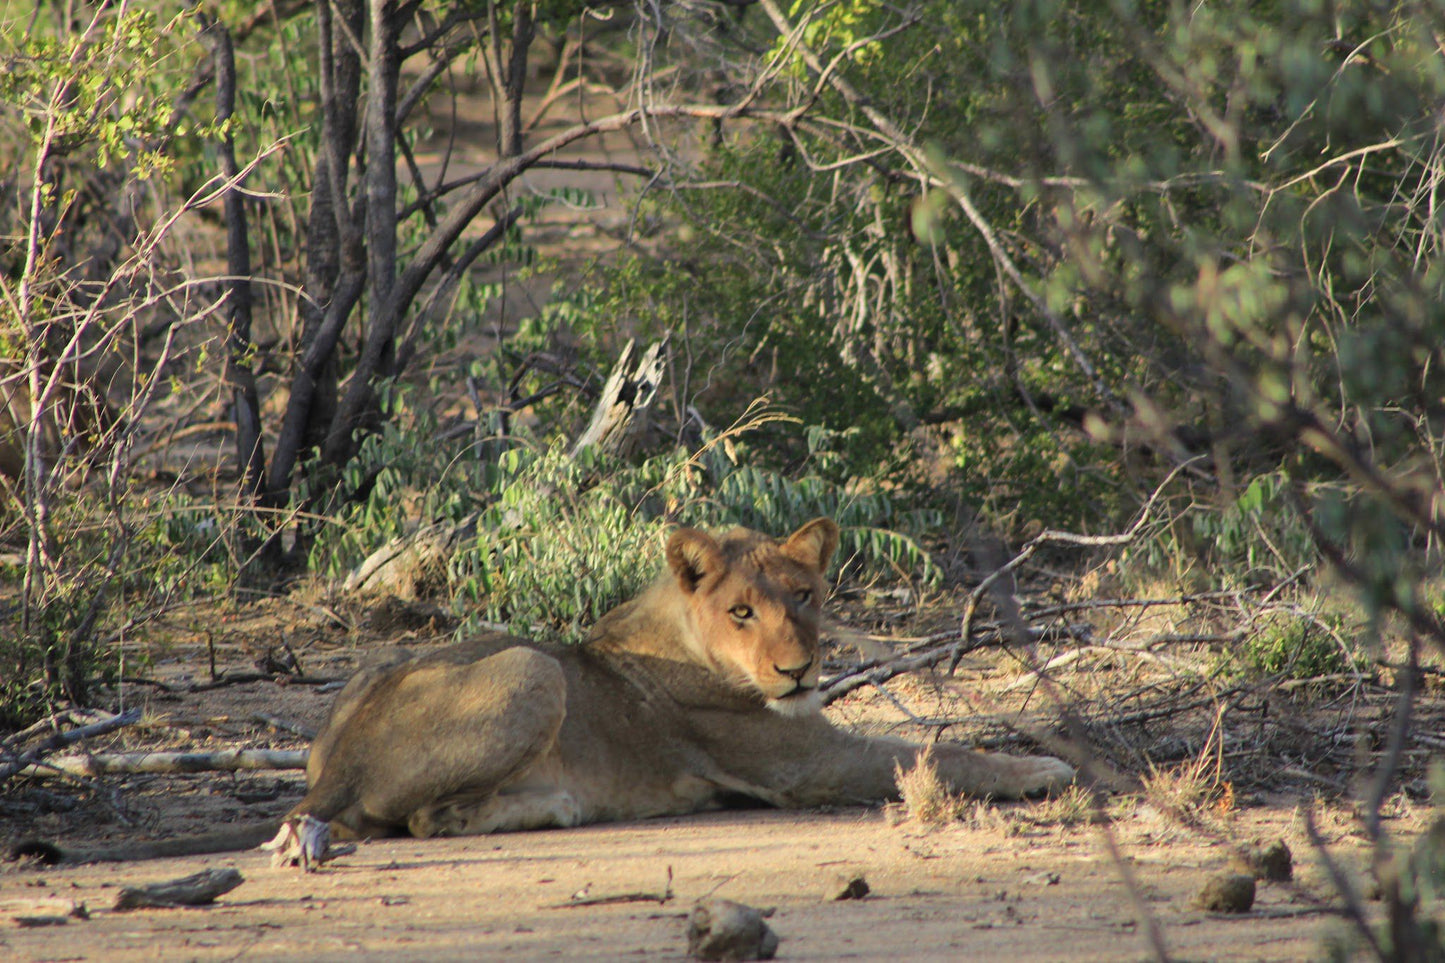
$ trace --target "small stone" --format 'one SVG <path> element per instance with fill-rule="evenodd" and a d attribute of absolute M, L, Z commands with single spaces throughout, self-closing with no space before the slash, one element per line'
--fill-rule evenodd
<path fill-rule="evenodd" d="M 1293 878 L 1293 864 L 1291 851 L 1283 840 L 1278 840 L 1257 852 L 1255 862 L 1257 867 L 1255 876 L 1271 881 L 1287 881 Z"/>
<path fill-rule="evenodd" d="M 1256 845 L 1232 860 L 1232 865 L 1238 872 L 1247 873 L 1255 878 L 1276 882 L 1287 881 L 1293 878 L 1293 863 L 1291 850 L 1283 840 L 1278 840 L 1267 846 Z"/>
<path fill-rule="evenodd" d="M 1255 897 L 1256 882 L 1254 876 L 1245 874 L 1223 874 L 1210 879 L 1203 888 L 1196 899 L 1196 904 L 1204 911 L 1226 913 L 1243 913 L 1251 910 Z"/>
<path fill-rule="evenodd" d="M 687 932 L 689 956 L 703 960 L 740 960 L 771 959 L 775 955 L 779 940 L 777 936 L 764 920 L 764 913 L 752 907 L 724 899 L 711 899 L 694 906 L 689 916 Z"/>
<path fill-rule="evenodd" d="M 871 888 L 862 873 L 849 873 L 840 875 L 835 879 L 830 898 L 835 901 L 852 900 L 862 900 L 870 894 Z"/>

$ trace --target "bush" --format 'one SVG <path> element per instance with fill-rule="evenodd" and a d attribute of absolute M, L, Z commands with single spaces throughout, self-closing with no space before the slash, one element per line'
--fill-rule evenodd
<path fill-rule="evenodd" d="M 429 416 L 421 415 L 416 423 L 378 434 L 364 449 L 375 462 L 353 461 L 354 480 L 371 479 L 364 497 L 338 511 L 336 523 L 321 530 L 312 552 L 312 568 L 339 576 L 384 541 L 401 534 L 416 517 L 458 524 L 475 516 L 476 537 L 451 560 L 450 591 L 472 618 L 505 624 L 517 631 L 576 641 L 601 614 L 640 591 L 658 572 L 669 527 L 680 523 L 719 531 L 737 524 L 782 537 L 818 515 L 832 516 L 841 527 L 839 561 L 849 577 L 937 581 L 939 574 L 918 536 L 939 522 L 936 514 L 904 508 L 863 479 L 840 485 L 808 470 L 793 476 L 749 464 L 744 431 L 736 431 L 693 452 L 677 449 L 633 464 L 585 453 L 574 460 L 561 440 L 527 444 L 517 439 L 495 459 L 476 460 L 467 441 L 451 449 L 414 445 L 408 440 L 428 431 Z M 816 460 L 827 461 L 826 433 L 811 432 Z"/>
<path fill-rule="evenodd" d="M 1343 617 L 1335 615 L 1310 616 L 1279 616 L 1254 629 L 1231 654 L 1235 663 L 1251 676 L 1308 679 L 1360 671 L 1367 663 L 1354 640 L 1345 637 L 1346 623 Z"/>

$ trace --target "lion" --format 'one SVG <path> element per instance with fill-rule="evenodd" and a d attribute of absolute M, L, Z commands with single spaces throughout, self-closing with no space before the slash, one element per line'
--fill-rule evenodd
<path fill-rule="evenodd" d="M 787 808 L 880 803 L 898 797 L 894 770 L 912 765 L 924 747 L 898 738 L 865 737 L 833 726 L 821 713 L 818 633 L 827 567 L 840 538 L 835 521 L 818 517 L 782 540 L 739 527 L 717 538 L 694 528 L 675 529 L 666 546 L 667 568 L 650 588 L 604 615 L 581 646 L 549 646 L 496 632 L 426 656 L 363 670 L 343 689 L 310 752 L 307 791 L 269 844 L 278 861 L 310 868 L 325 857 L 330 838 L 470 835 L 688 814 L 742 803 Z M 1058 758 L 985 754 L 942 742 L 932 746 L 932 763 L 953 793 L 1011 799 L 1050 793 L 1070 784 L 1076 771 Z"/>

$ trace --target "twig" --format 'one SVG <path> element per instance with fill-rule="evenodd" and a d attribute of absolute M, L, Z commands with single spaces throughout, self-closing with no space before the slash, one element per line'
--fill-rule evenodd
<path fill-rule="evenodd" d="M 1303 807 L 1303 821 L 1307 836 L 1345 905 L 1344 915 L 1349 919 L 1358 933 L 1369 946 L 1376 958 L 1383 961 L 1390 958 L 1381 946 L 1368 919 L 1362 903 L 1347 875 L 1333 858 L 1317 828 L 1312 807 L 1307 802 Z"/>
<path fill-rule="evenodd" d="M 1002 578 L 1016 570 L 1045 544 L 1062 544 L 1098 547 L 1126 544 L 1134 539 L 1149 517 L 1152 509 L 1174 477 L 1187 466 L 1204 456 L 1197 456 L 1175 466 L 1154 491 L 1126 531 L 1115 535 L 1089 536 L 1055 530 L 1046 530 L 1033 538 L 1009 561 L 981 581 L 970 595 L 961 626 L 959 641 L 954 650 L 947 671 L 950 676 L 954 673 L 971 639 L 974 618 L 981 598 Z"/>
<path fill-rule="evenodd" d="M 1162 930 L 1157 919 L 1151 912 L 1129 863 L 1125 860 L 1112 830 L 1112 824 L 1104 808 L 1101 795 L 1095 794 L 1093 802 L 1095 819 L 1109 855 L 1124 882 L 1139 921 L 1143 923 L 1155 958 L 1163 963 L 1167 963 L 1169 957 Z"/>
<path fill-rule="evenodd" d="M 850 692 L 866 685 L 877 685 L 904 673 L 936 665 L 949 657 L 952 649 L 941 647 L 915 656 L 897 659 L 883 663 L 870 670 L 851 670 L 824 682 L 820 687 L 823 705 L 828 705 Z M 970 646 L 969 651 L 1002 642 L 1002 636 L 995 634 L 978 641 L 976 645 Z"/>
<path fill-rule="evenodd" d="M 1365 814 L 1366 827 L 1372 841 L 1377 847 L 1381 845 L 1383 835 L 1380 823 L 1380 810 L 1397 773 L 1401 757 L 1410 732 L 1413 707 L 1419 681 L 1416 665 L 1418 660 L 1420 641 L 1418 633 L 1412 633 L 1409 641 L 1408 662 L 1384 756 L 1367 795 Z"/>
<path fill-rule="evenodd" d="M 609 905 L 637 902 L 653 902 L 664 904 L 674 898 L 672 886 L 673 872 L 670 864 L 667 868 L 667 879 L 662 892 L 631 891 L 623 893 L 576 897 L 560 903 L 552 904 L 546 908 L 570 908 L 590 906 Z"/>
<path fill-rule="evenodd" d="M 1133 599 L 1093 599 L 1052 605 L 1027 611 L 1024 615 L 1031 621 L 1068 613 L 1105 608 L 1146 608 L 1164 606 L 1178 606 L 1215 601 L 1239 601 L 1244 593 L 1237 591 L 1213 591 L 1163 598 Z"/>
<path fill-rule="evenodd" d="M 874 681 L 873 686 L 881 695 L 908 718 L 910 722 L 916 725 L 941 729 L 956 725 L 961 720 L 945 718 L 932 718 L 919 716 L 913 712 L 886 687 L 884 683 Z"/>
<path fill-rule="evenodd" d="M 57 733 L 21 755 L 15 760 L 0 767 L 0 783 L 33 765 L 50 753 L 85 739 L 104 734 L 135 723 L 141 718 L 141 710 L 133 709 L 119 715 L 64 733 Z"/>

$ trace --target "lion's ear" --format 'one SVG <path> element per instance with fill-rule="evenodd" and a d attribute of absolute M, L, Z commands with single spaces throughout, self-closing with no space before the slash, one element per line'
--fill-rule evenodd
<path fill-rule="evenodd" d="M 693 593 L 706 576 L 723 568 L 724 564 L 717 542 L 706 533 L 693 528 L 679 528 L 670 537 L 666 551 L 667 561 L 679 584 L 685 592 Z"/>
<path fill-rule="evenodd" d="M 837 525 L 831 518 L 821 517 L 809 522 L 792 534 L 782 546 L 783 553 L 801 563 L 814 568 L 821 572 L 826 568 L 836 549 L 839 541 L 839 530 Z"/>

